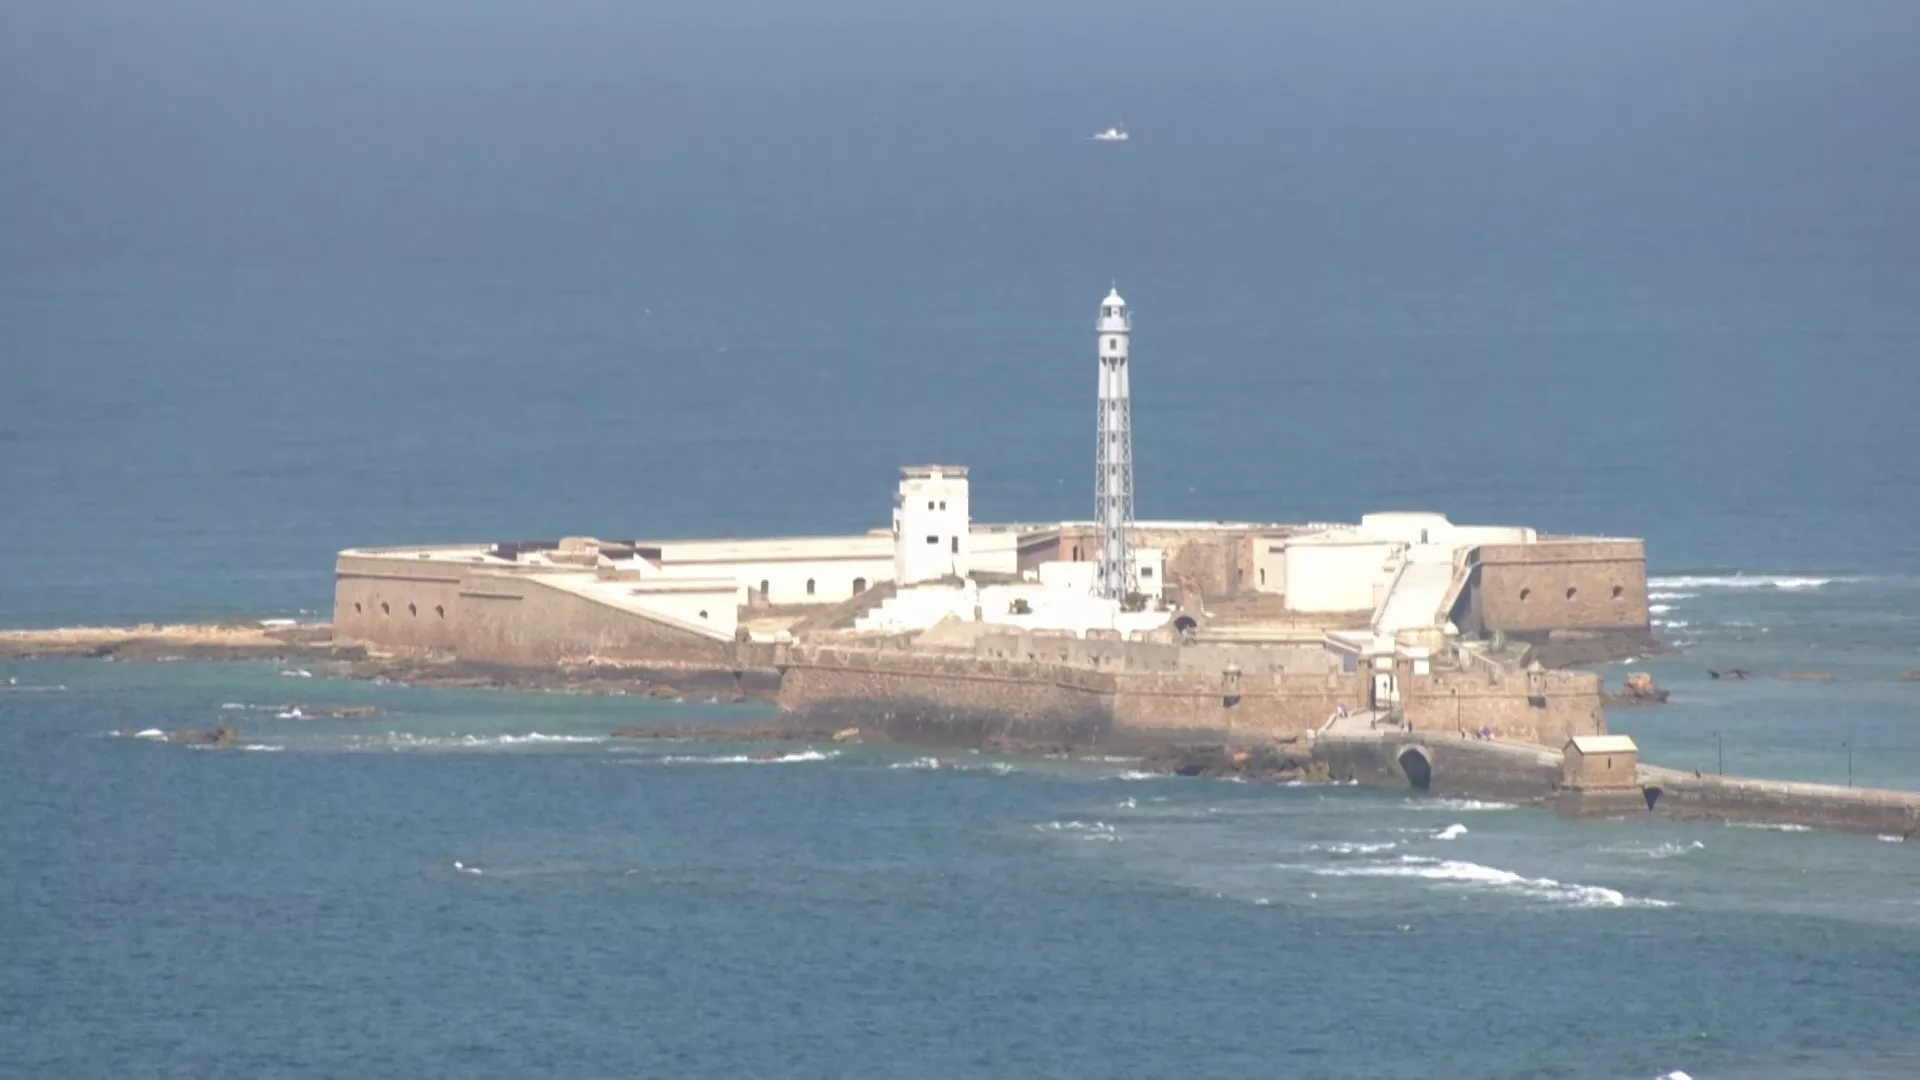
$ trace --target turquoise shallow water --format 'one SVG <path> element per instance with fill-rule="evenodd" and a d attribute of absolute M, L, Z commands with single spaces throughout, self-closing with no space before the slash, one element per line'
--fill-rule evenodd
<path fill-rule="evenodd" d="M 1138 510 L 1151 518 L 1345 520 L 1383 507 L 1647 538 L 1664 634 L 1688 649 L 1641 664 L 1674 690 L 1672 706 L 1613 715 L 1664 764 L 1845 783 L 1920 783 L 1919 576 L 1920 146 L 1910 119 L 1920 8 L 1904 0 L 1609 3 L 1389 0 L 1357 5 L 1065 0 L 912 7 L 855 0 L 615 4 L 15 0 L 0 31 L 0 625 L 325 613 L 338 548 L 432 540 L 839 533 L 884 524 L 895 466 L 933 460 L 969 464 L 980 518 L 1043 521 L 1090 514 L 1093 308 L 1115 278 L 1134 307 Z M 755 765 L 736 747 L 625 748 L 600 739 L 615 722 L 755 714 L 701 704 L 403 690 L 286 677 L 255 665 L 7 665 L 0 693 L 0 1076 L 928 1076 L 1805 1077 L 1917 1075 L 1914 851 L 1871 839 L 1751 829 L 1584 823 L 1373 792 L 1126 780 L 1127 762 L 912 762 L 868 750 Z M 106 733 L 234 719 L 274 750 L 222 755 L 109 738 Z M 249 707 L 291 703 L 380 705 L 378 721 L 312 725 Z M 1832 673 L 1833 683 L 1711 681 L 1727 667 Z M 1136 136 L 1122 148 L 1081 139 L 1117 121 Z"/>
<path fill-rule="evenodd" d="M 261 665 L 129 665 L 11 664 L 4 674 L 68 689 L 0 694 L 0 756 L 9 911 L 0 1003 L 11 1033 L 0 1067 L 12 1075 L 1199 1075 L 1649 1077 L 1675 1067 L 1703 1077 L 1909 1076 L 1920 1063 L 1903 993 L 1920 959 L 1913 853 L 1874 839 L 1743 828 L 1564 821 L 1498 804 L 1345 788 L 1276 788 L 1140 777 L 1125 762 L 924 757 L 869 748 L 792 748 L 779 762 L 751 762 L 746 746 L 609 743 L 612 724 L 650 718 L 753 716 L 754 709 L 536 695 L 421 691 L 289 678 Z M 107 737 L 107 730 L 234 719 L 272 751 L 216 753 Z M 270 706 L 375 703 L 386 713 L 369 721 L 281 721 Z"/>

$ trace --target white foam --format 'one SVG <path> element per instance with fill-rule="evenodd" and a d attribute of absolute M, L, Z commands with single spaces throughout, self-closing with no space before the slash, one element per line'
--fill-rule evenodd
<path fill-rule="evenodd" d="M 1647 597 L 1650 601 L 1671 601 L 1695 598 L 1698 594 L 1693 592 L 1664 590 L 1657 590 L 1648 592 Z"/>
<path fill-rule="evenodd" d="M 571 735 L 552 735 L 536 732 L 523 734 L 428 736 L 390 732 L 386 736 L 365 744 L 377 747 L 396 749 L 486 749 L 528 745 L 596 744 L 606 742 L 607 736 Z"/>
<path fill-rule="evenodd" d="M 1648 609 L 1649 613 L 1657 615 L 1670 613 L 1673 609 L 1673 605 L 1665 603 L 1650 604 Z"/>
<path fill-rule="evenodd" d="M 1313 844 L 1306 847 L 1308 851 L 1342 855 L 1373 854 L 1393 849 L 1398 846 L 1397 840 L 1373 843 L 1355 842 L 1340 842 L 1325 844 Z"/>
<path fill-rule="evenodd" d="M 1808 832 L 1812 831 L 1811 827 L 1802 824 L 1786 823 L 1742 822 L 1728 822 L 1727 827 L 1786 832 Z"/>
<path fill-rule="evenodd" d="M 892 763 L 887 768 L 895 770 L 936 770 L 940 768 L 942 763 L 936 757 L 921 757 L 909 761 Z"/>
<path fill-rule="evenodd" d="M 271 745 L 247 744 L 236 748 L 246 752 L 281 752 L 287 748 L 283 746 Z"/>
<path fill-rule="evenodd" d="M 815 750 L 805 750 L 773 756 L 758 756 L 742 754 L 709 756 L 676 755 L 652 759 L 661 764 L 781 764 L 825 761 L 839 756 L 839 751 L 822 752 Z"/>
<path fill-rule="evenodd" d="M 1758 575 L 1735 574 L 1731 575 L 1690 575 L 1648 578 L 1648 585 L 1654 589 L 1745 588 L 1773 588 L 1785 590 L 1817 589 L 1833 583 L 1852 580 L 1846 578 L 1793 575 Z"/>
<path fill-rule="evenodd" d="M 1905 837 L 1899 835 L 1881 834 L 1876 837 L 1880 842 L 1893 843 L 1897 844 L 1905 842 Z"/>
<path fill-rule="evenodd" d="M 148 728 L 136 732 L 133 737 L 141 739 L 158 740 L 162 740 L 166 738 L 165 732 L 161 729 L 155 728 Z"/>
<path fill-rule="evenodd" d="M 1670 629 L 1684 629 L 1691 625 L 1689 621 L 1685 620 L 1670 620 L 1652 619 L 1650 621 L 1652 626 Z"/>
<path fill-rule="evenodd" d="M 279 671 L 280 675 L 285 677 L 306 678 L 313 678 L 312 673 L 304 669 L 288 669 Z"/>
<path fill-rule="evenodd" d="M 1448 797 L 1434 799 L 1409 800 L 1410 808 L 1426 811 L 1499 811 L 1516 809 L 1515 804 L 1500 802 Z"/>
<path fill-rule="evenodd" d="M 1071 833 L 1090 841 L 1114 842 L 1120 839 L 1113 827 L 1102 821 L 1086 822 L 1075 820 L 1055 821 L 1033 826 L 1036 831 L 1055 833 Z"/>
<path fill-rule="evenodd" d="M 1470 830 L 1463 824 L 1455 823 L 1436 833 L 1433 838 L 1437 840 L 1451 840 L 1467 834 Z"/>
<path fill-rule="evenodd" d="M 1408 878 L 1429 881 L 1444 886 L 1463 886 L 1519 894 L 1578 907 L 1667 907 L 1667 902 L 1650 899 L 1630 898 L 1615 890 L 1604 887 L 1564 883 L 1548 878 L 1529 878 L 1515 872 L 1464 861 L 1430 859 L 1417 856 L 1403 856 L 1396 862 L 1332 868 L 1314 868 L 1309 871 L 1319 876 Z"/>
<path fill-rule="evenodd" d="M 1656 1080 L 1692 1080 L 1691 1076 L 1687 1073 L 1681 1070 L 1673 1070 L 1659 1076 Z"/>
<path fill-rule="evenodd" d="M 1127 781 L 1138 781 L 1160 779 L 1160 774 L 1135 770 L 1128 770 L 1117 775 L 1115 779 Z"/>

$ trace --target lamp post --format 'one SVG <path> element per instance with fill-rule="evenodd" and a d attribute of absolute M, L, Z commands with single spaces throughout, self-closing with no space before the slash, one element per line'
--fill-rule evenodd
<path fill-rule="evenodd" d="M 1847 786 L 1853 787 L 1853 757 L 1850 742 L 1850 741 L 1843 741 L 1843 748 L 1846 752 L 1847 760 Z"/>
<path fill-rule="evenodd" d="M 1716 730 L 1713 733 L 1716 741 L 1716 745 L 1718 766 L 1717 770 L 1719 775 L 1724 776 L 1724 750 L 1722 737 L 1720 731 Z"/>

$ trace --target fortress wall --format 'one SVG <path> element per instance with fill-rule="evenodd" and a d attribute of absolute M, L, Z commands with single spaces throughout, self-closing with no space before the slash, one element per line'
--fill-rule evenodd
<path fill-rule="evenodd" d="M 1352 709 L 1364 696 L 1365 674 L 1334 672 L 1306 675 L 1241 675 L 1236 682 L 1218 674 L 1125 674 L 1116 676 L 1112 710 L 1116 724 L 1123 729 L 1179 738 L 1286 739 L 1320 728 L 1342 702 Z"/>
<path fill-rule="evenodd" d="M 1531 743 L 1558 750 L 1573 735 L 1606 734 L 1600 675 L 1589 672 L 1569 671 L 1512 672 L 1497 676 L 1480 669 L 1467 672 L 1435 672 L 1426 676 L 1402 676 L 1402 707 L 1415 732 L 1473 734 L 1487 726 L 1497 740 Z"/>
<path fill-rule="evenodd" d="M 449 652 L 464 661 L 526 667 L 594 657 L 668 668 L 732 669 L 735 645 L 545 585 L 538 575 L 423 561 L 417 566 L 401 560 L 342 556 L 336 568 L 335 633 L 340 639 L 394 652 Z"/>
<path fill-rule="evenodd" d="M 416 565 L 400 560 L 342 556 L 336 566 L 334 630 L 337 639 L 399 651 L 453 650 L 459 639 L 459 625 L 464 608 L 460 597 L 465 570 L 457 564 L 422 560 Z"/>
<path fill-rule="evenodd" d="M 783 710 L 805 724 L 858 726 L 866 733 L 933 745 L 981 745 L 1007 739 L 1091 746 L 1107 742 L 1111 732 L 1110 680 L 1094 673 L 1051 664 L 909 653 L 796 647 L 789 655 L 777 701 Z"/>
<path fill-rule="evenodd" d="M 1476 631 L 1540 636 L 1555 630 L 1598 630 L 1647 632 L 1649 620 L 1644 542 L 1637 540 L 1545 540 L 1530 544 L 1487 544 L 1478 549 L 1479 565 L 1470 584 L 1466 619 Z"/>

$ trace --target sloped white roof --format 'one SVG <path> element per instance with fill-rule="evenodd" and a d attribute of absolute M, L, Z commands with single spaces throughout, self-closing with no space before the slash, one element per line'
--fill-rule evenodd
<path fill-rule="evenodd" d="M 1616 734 L 1596 736 L 1575 736 L 1570 739 L 1570 744 L 1583 755 L 1628 752 L 1637 752 L 1637 745 L 1630 736 Z"/>

